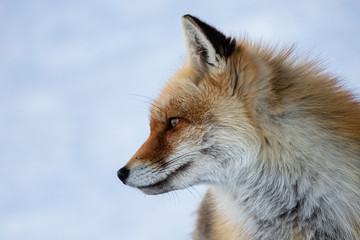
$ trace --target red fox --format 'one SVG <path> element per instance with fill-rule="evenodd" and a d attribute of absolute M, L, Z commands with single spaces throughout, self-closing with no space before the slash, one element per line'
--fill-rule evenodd
<path fill-rule="evenodd" d="M 184 15 L 182 21 L 187 49 L 187 57 L 183 66 L 169 81 L 159 96 L 152 104 L 150 122 L 150 136 L 124 167 L 117 172 L 118 176 L 125 185 L 137 188 L 146 194 L 160 194 L 198 184 L 208 184 L 209 188 L 198 211 L 197 225 L 193 235 L 194 240 L 263 239 L 288 240 L 293 239 L 328 239 L 345 240 L 360 239 L 360 105 L 352 95 L 341 87 L 336 77 L 327 73 L 315 62 L 302 58 L 291 49 L 279 49 L 225 36 L 220 31 L 191 15 Z"/>

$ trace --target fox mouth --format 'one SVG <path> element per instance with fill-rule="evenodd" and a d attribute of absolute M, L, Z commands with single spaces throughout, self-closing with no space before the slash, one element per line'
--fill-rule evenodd
<path fill-rule="evenodd" d="M 144 193 L 150 195 L 155 195 L 164 193 L 175 190 L 180 188 L 182 187 L 176 187 L 171 184 L 175 178 L 176 180 L 178 176 L 184 172 L 191 166 L 191 162 L 189 162 L 182 165 L 177 168 L 172 172 L 164 179 L 157 182 L 153 184 L 137 187 L 140 190 Z"/>

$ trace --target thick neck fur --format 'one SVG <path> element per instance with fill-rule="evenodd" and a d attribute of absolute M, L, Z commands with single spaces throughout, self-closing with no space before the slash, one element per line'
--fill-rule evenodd
<path fill-rule="evenodd" d="M 345 176 L 343 171 L 324 166 L 324 172 L 318 171 L 311 165 L 303 164 L 306 160 L 301 155 L 297 156 L 284 153 L 281 160 L 289 163 L 271 166 L 264 163 L 250 166 L 237 173 L 237 179 L 231 178 L 227 185 L 223 185 L 218 191 L 220 201 L 225 201 L 230 221 L 238 221 L 246 226 L 245 229 L 249 230 L 248 234 L 257 239 L 293 239 L 297 234 L 303 236 L 301 239 L 355 239 L 352 230 L 353 222 L 358 216 L 349 217 L 354 213 L 358 212 L 358 197 L 351 188 L 355 187 L 350 177 Z M 259 162 L 272 161 L 268 159 L 258 159 Z M 327 153 L 323 158 L 329 157 Z M 230 209 L 228 204 L 233 205 Z"/>
<path fill-rule="evenodd" d="M 257 132 L 257 147 L 247 152 L 248 164 L 243 165 L 246 159 L 241 160 L 242 167 L 235 166 L 240 162 L 235 159 L 228 166 L 222 184 L 214 188 L 214 194 L 221 207 L 228 210 L 227 215 L 230 221 L 245 224 L 248 234 L 255 239 L 359 239 L 355 229 L 360 221 L 360 180 L 360 154 L 359 150 L 360 122 L 359 106 L 349 94 L 337 87 L 333 79 L 306 63 L 298 65 L 288 60 L 286 54 L 271 59 L 267 53 L 259 52 L 255 53 L 260 55 L 266 69 L 272 69 L 272 73 L 265 69 L 267 78 L 260 77 L 242 88 L 255 89 L 250 104 L 256 111 L 249 111 Z"/>

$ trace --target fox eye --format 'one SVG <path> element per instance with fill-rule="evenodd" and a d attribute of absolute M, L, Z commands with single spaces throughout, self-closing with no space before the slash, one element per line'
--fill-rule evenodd
<path fill-rule="evenodd" d="M 181 117 L 170 117 L 168 121 L 168 125 L 167 130 L 169 130 L 176 127 L 180 121 L 181 119 Z"/>

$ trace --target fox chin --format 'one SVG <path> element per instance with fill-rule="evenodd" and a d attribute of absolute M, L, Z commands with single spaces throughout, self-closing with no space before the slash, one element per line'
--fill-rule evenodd
<path fill-rule="evenodd" d="M 217 239 L 276 239 L 280 240 L 341 239 L 351 240 L 360 239 L 360 105 L 353 95 L 341 87 L 336 76 L 330 75 L 314 61 L 310 61 L 289 49 L 278 49 L 246 40 L 228 37 L 210 25 L 191 15 L 184 15 L 181 20 L 186 44 L 187 56 L 181 69 L 176 72 L 153 103 L 150 113 L 150 136 L 128 162 L 116 174 L 124 184 L 138 189 L 147 194 L 155 195 L 200 184 L 208 184 L 209 188 L 198 210 L 198 219 L 193 235 L 194 240 Z"/>

